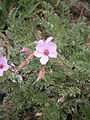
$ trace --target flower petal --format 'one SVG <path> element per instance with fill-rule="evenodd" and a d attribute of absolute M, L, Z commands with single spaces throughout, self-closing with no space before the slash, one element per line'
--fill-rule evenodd
<path fill-rule="evenodd" d="M 55 43 L 53 42 L 49 42 L 48 44 L 48 48 L 49 52 L 51 52 L 56 51 L 57 47 Z"/>
<path fill-rule="evenodd" d="M 3 70 L 0 70 L 0 76 L 3 76 Z"/>
<path fill-rule="evenodd" d="M 43 53 L 46 46 L 45 42 L 41 43 L 40 43 L 36 45 L 36 50 L 42 53 Z"/>
<path fill-rule="evenodd" d="M 51 42 L 53 39 L 53 37 L 48 37 L 46 41 L 47 42 Z"/>
<path fill-rule="evenodd" d="M 44 65 L 48 62 L 49 58 L 48 56 L 44 55 L 43 55 L 40 60 L 40 62 L 43 66 Z"/>
<path fill-rule="evenodd" d="M 53 58 L 57 58 L 57 51 L 56 51 L 49 53 L 49 57 Z"/>
<path fill-rule="evenodd" d="M 5 64 L 3 70 L 3 71 L 7 71 L 9 69 L 9 65 L 7 64 Z"/>
<path fill-rule="evenodd" d="M 4 64 L 3 65 L 7 63 L 7 60 L 5 56 L 1 56 L 0 59 L 0 63 Z"/>
<path fill-rule="evenodd" d="M 35 56 L 39 58 L 42 56 L 42 53 L 41 53 L 36 50 L 34 53 Z"/>

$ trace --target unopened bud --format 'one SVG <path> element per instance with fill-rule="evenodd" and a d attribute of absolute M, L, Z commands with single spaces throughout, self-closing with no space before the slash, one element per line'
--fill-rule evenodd
<path fill-rule="evenodd" d="M 15 70 L 15 65 L 13 63 L 11 64 L 9 70 L 10 68 L 10 71 L 14 72 Z"/>
<path fill-rule="evenodd" d="M 45 75 L 45 68 L 44 68 L 40 70 L 37 80 L 41 80 L 41 77 L 42 79 Z"/>
<path fill-rule="evenodd" d="M 29 64 L 29 60 L 28 59 L 22 63 L 18 68 L 15 73 L 16 73 L 20 70 L 24 68 Z"/>
<path fill-rule="evenodd" d="M 28 60 L 31 61 L 34 57 L 34 53 L 33 53 L 28 56 Z"/>
<path fill-rule="evenodd" d="M 24 53 L 24 54 L 25 59 L 28 54 L 29 56 L 31 52 L 29 48 L 22 48 L 20 51 L 20 53 Z"/>
<path fill-rule="evenodd" d="M 40 80 L 45 76 L 45 67 L 44 65 L 43 69 L 40 70 L 37 80 L 32 84 L 34 84 Z"/>

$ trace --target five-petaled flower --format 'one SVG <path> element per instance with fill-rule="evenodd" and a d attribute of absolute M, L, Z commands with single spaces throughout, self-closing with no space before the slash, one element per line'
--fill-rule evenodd
<path fill-rule="evenodd" d="M 41 40 L 37 42 L 36 49 L 34 53 L 35 56 L 41 59 L 40 60 L 40 61 L 42 65 L 45 65 L 48 61 L 50 56 L 52 58 L 57 58 L 57 50 L 56 52 L 57 47 L 55 43 L 51 40 L 53 40 L 53 37 L 48 37 L 46 41 L 45 40 Z"/>
<path fill-rule="evenodd" d="M 4 71 L 7 71 L 9 69 L 9 65 L 7 64 L 7 60 L 5 56 L 0 56 L 0 76 L 2 76 Z"/>

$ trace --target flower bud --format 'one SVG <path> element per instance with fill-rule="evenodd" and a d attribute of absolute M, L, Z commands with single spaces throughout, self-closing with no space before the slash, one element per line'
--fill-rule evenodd
<path fill-rule="evenodd" d="M 28 59 L 22 63 L 18 68 L 15 73 L 16 73 L 20 70 L 24 68 L 29 64 L 29 60 Z"/>
<path fill-rule="evenodd" d="M 34 53 L 32 53 L 28 56 L 28 60 L 31 61 L 34 57 Z"/>
<path fill-rule="evenodd" d="M 43 69 L 40 70 L 37 80 L 33 83 L 33 85 L 40 80 L 45 76 L 45 67 L 44 65 Z"/>
<path fill-rule="evenodd" d="M 15 70 L 15 65 L 12 63 L 9 68 L 10 71 L 14 72 Z"/>
<path fill-rule="evenodd" d="M 45 75 L 45 68 L 44 68 L 40 70 L 37 80 L 41 80 Z"/>
<path fill-rule="evenodd" d="M 31 52 L 29 48 L 22 48 L 20 51 L 20 53 L 23 53 L 25 58 L 26 58 L 27 55 L 30 55 Z"/>

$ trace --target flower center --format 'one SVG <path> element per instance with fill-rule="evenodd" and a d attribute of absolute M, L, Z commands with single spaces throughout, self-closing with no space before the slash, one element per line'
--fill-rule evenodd
<path fill-rule="evenodd" d="M 2 69 L 4 67 L 1 63 L 0 65 L 0 69 Z"/>
<path fill-rule="evenodd" d="M 49 53 L 49 51 L 48 50 L 44 50 L 44 55 L 48 55 Z"/>
<path fill-rule="evenodd" d="M 45 38 L 43 38 L 43 42 L 45 42 Z"/>

